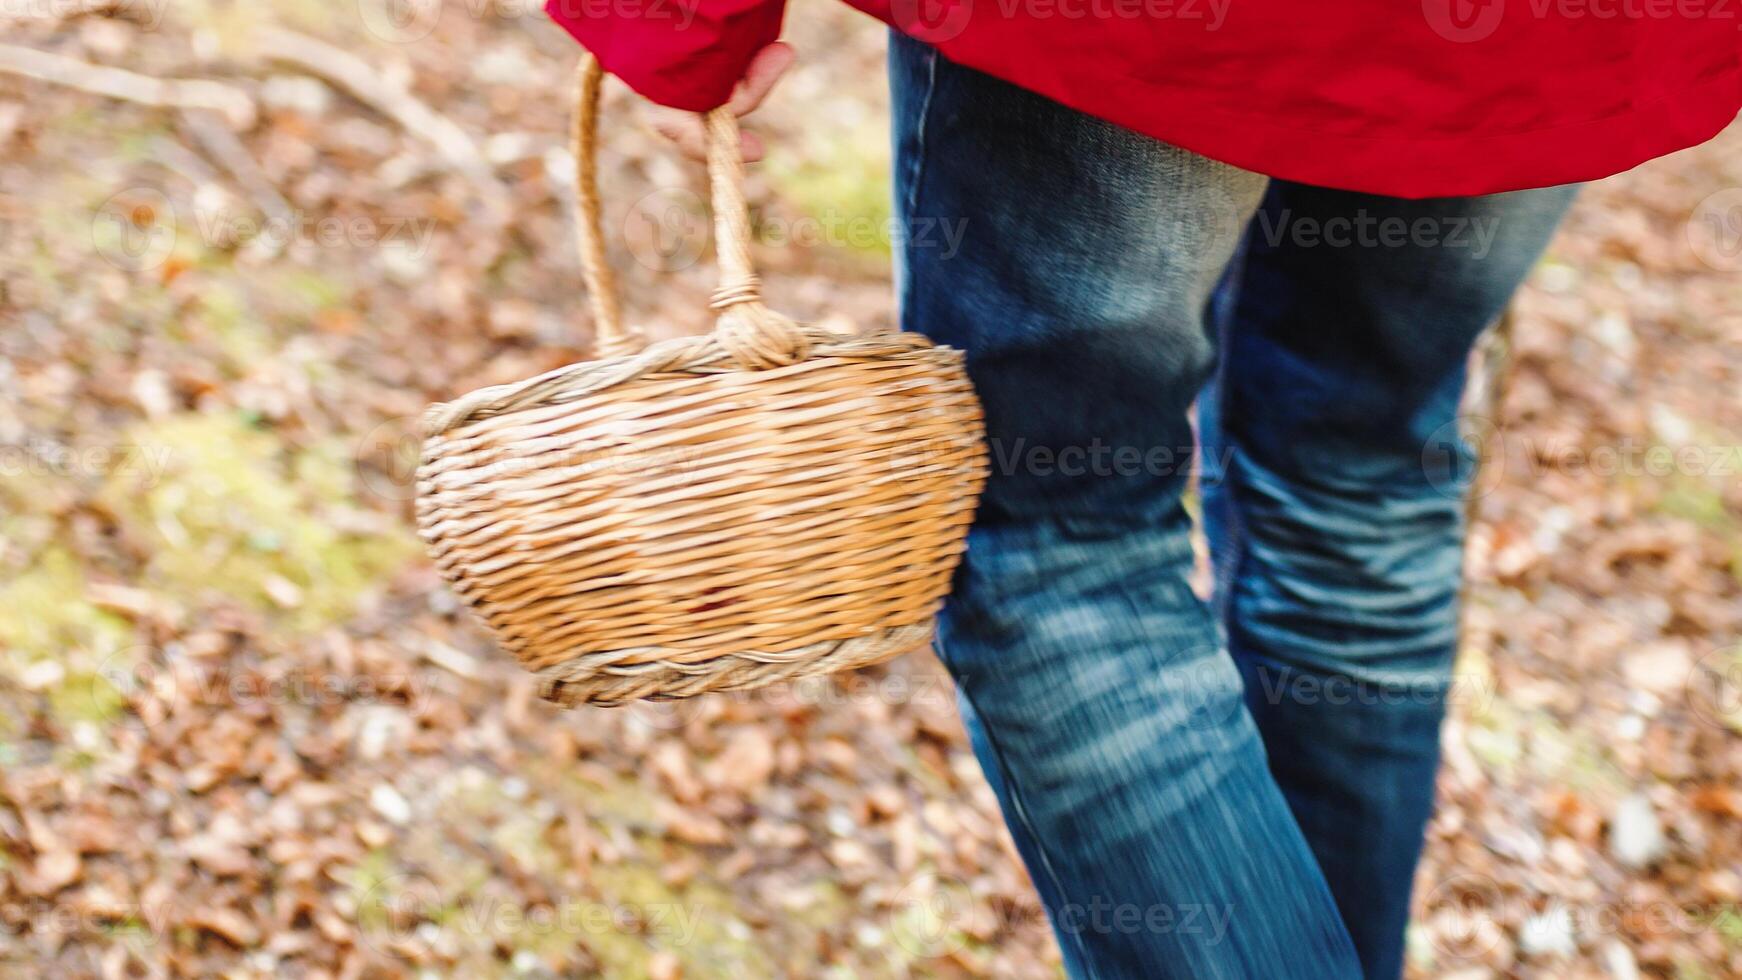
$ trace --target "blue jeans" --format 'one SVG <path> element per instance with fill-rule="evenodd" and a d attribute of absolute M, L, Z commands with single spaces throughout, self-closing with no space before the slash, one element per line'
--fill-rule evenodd
<path fill-rule="evenodd" d="M 1471 198 L 1410 201 L 1277 182 L 1140 136 L 945 60 L 923 44 L 895 34 L 891 42 L 902 325 L 964 350 L 986 413 L 993 472 L 940 628 L 940 654 L 956 680 L 970 737 L 1076 978 L 1396 978 L 1401 972 L 1411 884 L 1429 814 L 1454 650 L 1467 458 L 1453 432 L 1467 352 L 1541 253 L 1574 192 L 1566 187 Z M 1211 604 L 1194 594 L 1187 493 L 1196 460 L 1219 585 Z M 1201 451 L 1188 412 L 1200 405 Z"/>

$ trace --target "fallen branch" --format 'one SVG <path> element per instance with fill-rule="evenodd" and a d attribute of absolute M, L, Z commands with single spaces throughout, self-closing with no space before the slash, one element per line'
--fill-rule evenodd
<path fill-rule="evenodd" d="M 288 224 L 294 221 L 294 210 L 233 132 L 221 125 L 209 114 L 194 110 L 182 110 L 181 117 L 183 126 L 213 160 L 231 174 L 268 221 Z"/>
<path fill-rule="evenodd" d="M 506 190 L 474 140 L 465 130 L 403 89 L 386 81 L 365 60 L 326 42 L 283 28 L 265 27 L 256 35 L 260 50 L 264 57 L 288 63 L 329 81 L 392 120 L 417 137 L 431 145 L 449 165 L 475 182 L 498 204 L 505 201 Z"/>
<path fill-rule="evenodd" d="M 98 16 L 132 20 L 148 24 L 156 21 L 160 8 L 139 9 L 132 0 L 59 0 L 53 3 L 38 5 L 24 4 L 22 8 L 8 9 L 0 6 L 0 21 L 8 21 L 44 24 L 58 24 L 85 16 Z"/>
<path fill-rule="evenodd" d="M 19 75 L 101 96 L 156 107 L 218 111 L 235 128 L 244 130 L 252 127 L 257 114 L 254 102 L 246 93 L 230 85 L 203 79 L 163 79 L 117 68 L 92 64 L 84 61 L 23 46 L 0 43 L 0 72 Z"/>

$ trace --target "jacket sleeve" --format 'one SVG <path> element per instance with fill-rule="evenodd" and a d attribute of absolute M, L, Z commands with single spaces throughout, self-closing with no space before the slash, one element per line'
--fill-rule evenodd
<path fill-rule="evenodd" d="M 785 0 L 547 0 L 545 12 L 599 59 L 604 69 L 653 102 L 691 111 L 704 111 L 725 103 L 754 55 L 779 36 Z"/>

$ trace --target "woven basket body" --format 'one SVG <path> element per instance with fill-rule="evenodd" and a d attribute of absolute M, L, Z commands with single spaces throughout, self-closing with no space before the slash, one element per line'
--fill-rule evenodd
<path fill-rule="evenodd" d="M 478 391 L 429 412 L 417 504 L 419 528 L 442 572 L 508 649 L 542 680 L 540 693 L 557 702 L 608 704 L 740 689 L 878 662 L 924 643 L 959 558 L 986 468 L 980 409 L 956 352 L 907 333 L 843 336 L 785 321 L 760 307 L 743 242 L 742 201 L 735 194 L 735 136 L 716 112 L 708 118 L 724 284 L 715 299 L 722 320 L 714 333 L 639 348 L 620 328 L 604 340 L 627 354 L 573 365 L 521 383 Z M 587 66 L 576 146 L 581 167 L 583 253 L 598 323 L 609 329 L 616 310 L 603 264 L 590 160 L 597 71 Z"/>

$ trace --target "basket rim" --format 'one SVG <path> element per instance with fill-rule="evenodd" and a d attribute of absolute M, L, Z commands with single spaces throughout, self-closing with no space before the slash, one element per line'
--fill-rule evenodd
<path fill-rule="evenodd" d="M 520 410 L 565 402 L 623 385 L 650 375 L 694 375 L 757 374 L 782 368 L 745 368 L 713 332 L 664 339 L 632 354 L 576 361 L 522 380 L 478 388 L 449 401 L 430 404 L 421 421 L 425 439 L 442 436 L 463 425 Z M 895 359 L 922 352 L 955 360 L 963 358 L 962 352 L 915 332 L 891 330 L 862 334 L 845 334 L 812 325 L 799 326 L 812 342 L 808 356 L 783 368 L 792 369 L 818 360 L 843 358 L 859 360 Z"/>

